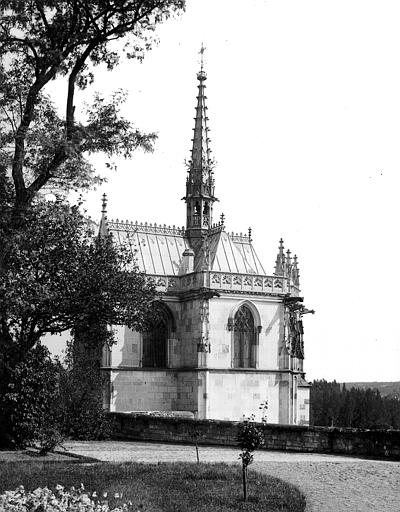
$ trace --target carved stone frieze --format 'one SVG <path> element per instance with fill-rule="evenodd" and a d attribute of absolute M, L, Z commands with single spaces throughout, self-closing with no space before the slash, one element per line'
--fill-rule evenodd
<path fill-rule="evenodd" d="M 225 285 L 231 285 L 232 281 L 231 276 L 229 275 L 223 275 L 222 279 L 222 283 Z"/>
<path fill-rule="evenodd" d="M 174 280 L 173 278 L 168 280 L 168 287 L 171 288 L 175 288 L 177 286 L 177 282 L 175 278 Z"/>
<path fill-rule="evenodd" d="M 214 284 L 220 284 L 221 280 L 221 279 L 220 275 L 216 274 L 212 274 L 211 281 Z"/>

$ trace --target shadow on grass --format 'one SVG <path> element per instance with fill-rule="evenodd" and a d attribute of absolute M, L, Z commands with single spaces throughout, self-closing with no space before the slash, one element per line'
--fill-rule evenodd
<path fill-rule="evenodd" d="M 305 510 L 305 498 L 297 488 L 278 479 L 255 472 L 249 473 L 249 500 L 243 503 L 241 483 L 241 470 L 239 466 L 216 464 L 162 463 L 158 464 L 114 463 L 83 464 L 55 463 L 49 465 L 43 462 L 32 462 L 26 463 L 0 465 L 0 492 L 13 489 L 22 484 L 28 490 L 46 486 L 53 489 L 58 483 L 68 488 L 72 486 L 78 487 L 82 482 L 88 492 L 101 496 L 106 493 L 110 507 L 116 507 L 128 502 L 133 501 L 132 510 L 142 510 L 148 512 L 206 512 L 215 511 L 228 512 L 233 511 L 262 512 L 301 512 Z"/>

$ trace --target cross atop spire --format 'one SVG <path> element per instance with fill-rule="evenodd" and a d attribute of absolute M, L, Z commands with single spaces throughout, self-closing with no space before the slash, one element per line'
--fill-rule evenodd
<path fill-rule="evenodd" d="M 203 43 L 202 42 L 201 48 L 199 52 L 201 55 L 201 72 L 203 72 L 203 67 L 204 63 L 203 60 L 205 48 Z"/>

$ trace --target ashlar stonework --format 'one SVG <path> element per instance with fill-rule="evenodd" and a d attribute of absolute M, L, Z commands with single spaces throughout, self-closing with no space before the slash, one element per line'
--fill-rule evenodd
<path fill-rule="evenodd" d="M 302 316 L 310 311 L 303 306 L 300 294 L 297 258 L 286 252 L 281 239 L 273 275 L 267 275 L 254 249 L 251 233 L 238 235 L 226 232 L 224 216 L 215 224 L 213 220 L 213 205 L 216 200 L 213 162 L 209 145 L 205 88 L 206 74 L 202 66 L 198 76 L 198 90 L 193 141 L 186 182 L 186 228 L 181 228 L 107 220 L 105 196 L 100 233 L 111 233 L 117 243 L 129 243 L 135 252 L 139 268 L 156 282 L 159 299 L 155 305 L 159 310 L 158 321 L 149 332 L 135 332 L 124 326 L 112 326 L 117 332 L 118 343 L 104 352 L 102 369 L 108 379 L 104 405 L 112 412 L 143 411 L 162 411 L 205 419 L 239 420 L 252 414 L 260 421 L 264 415 L 261 403 L 268 402 L 267 422 L 286 424 L 309 424 L 309 387 L 303 371 L 304 358 Z"/>

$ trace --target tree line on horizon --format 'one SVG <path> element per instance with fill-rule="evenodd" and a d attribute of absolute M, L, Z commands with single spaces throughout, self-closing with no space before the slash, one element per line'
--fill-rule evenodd
<path fill-rule="evenodd" d="M 349 388 L 345 384 L 341 384 L 335 381 L 329 382 L 323 379 L 313 381 L 311 389 L 310 400 L 311 412 L 310 423 L 316 426 L 347 427 L 369 429 L 400 429 L 400 400 L 393 396 L 383 396 L 377 388 L 358 388 L 353 386 Z"/>

